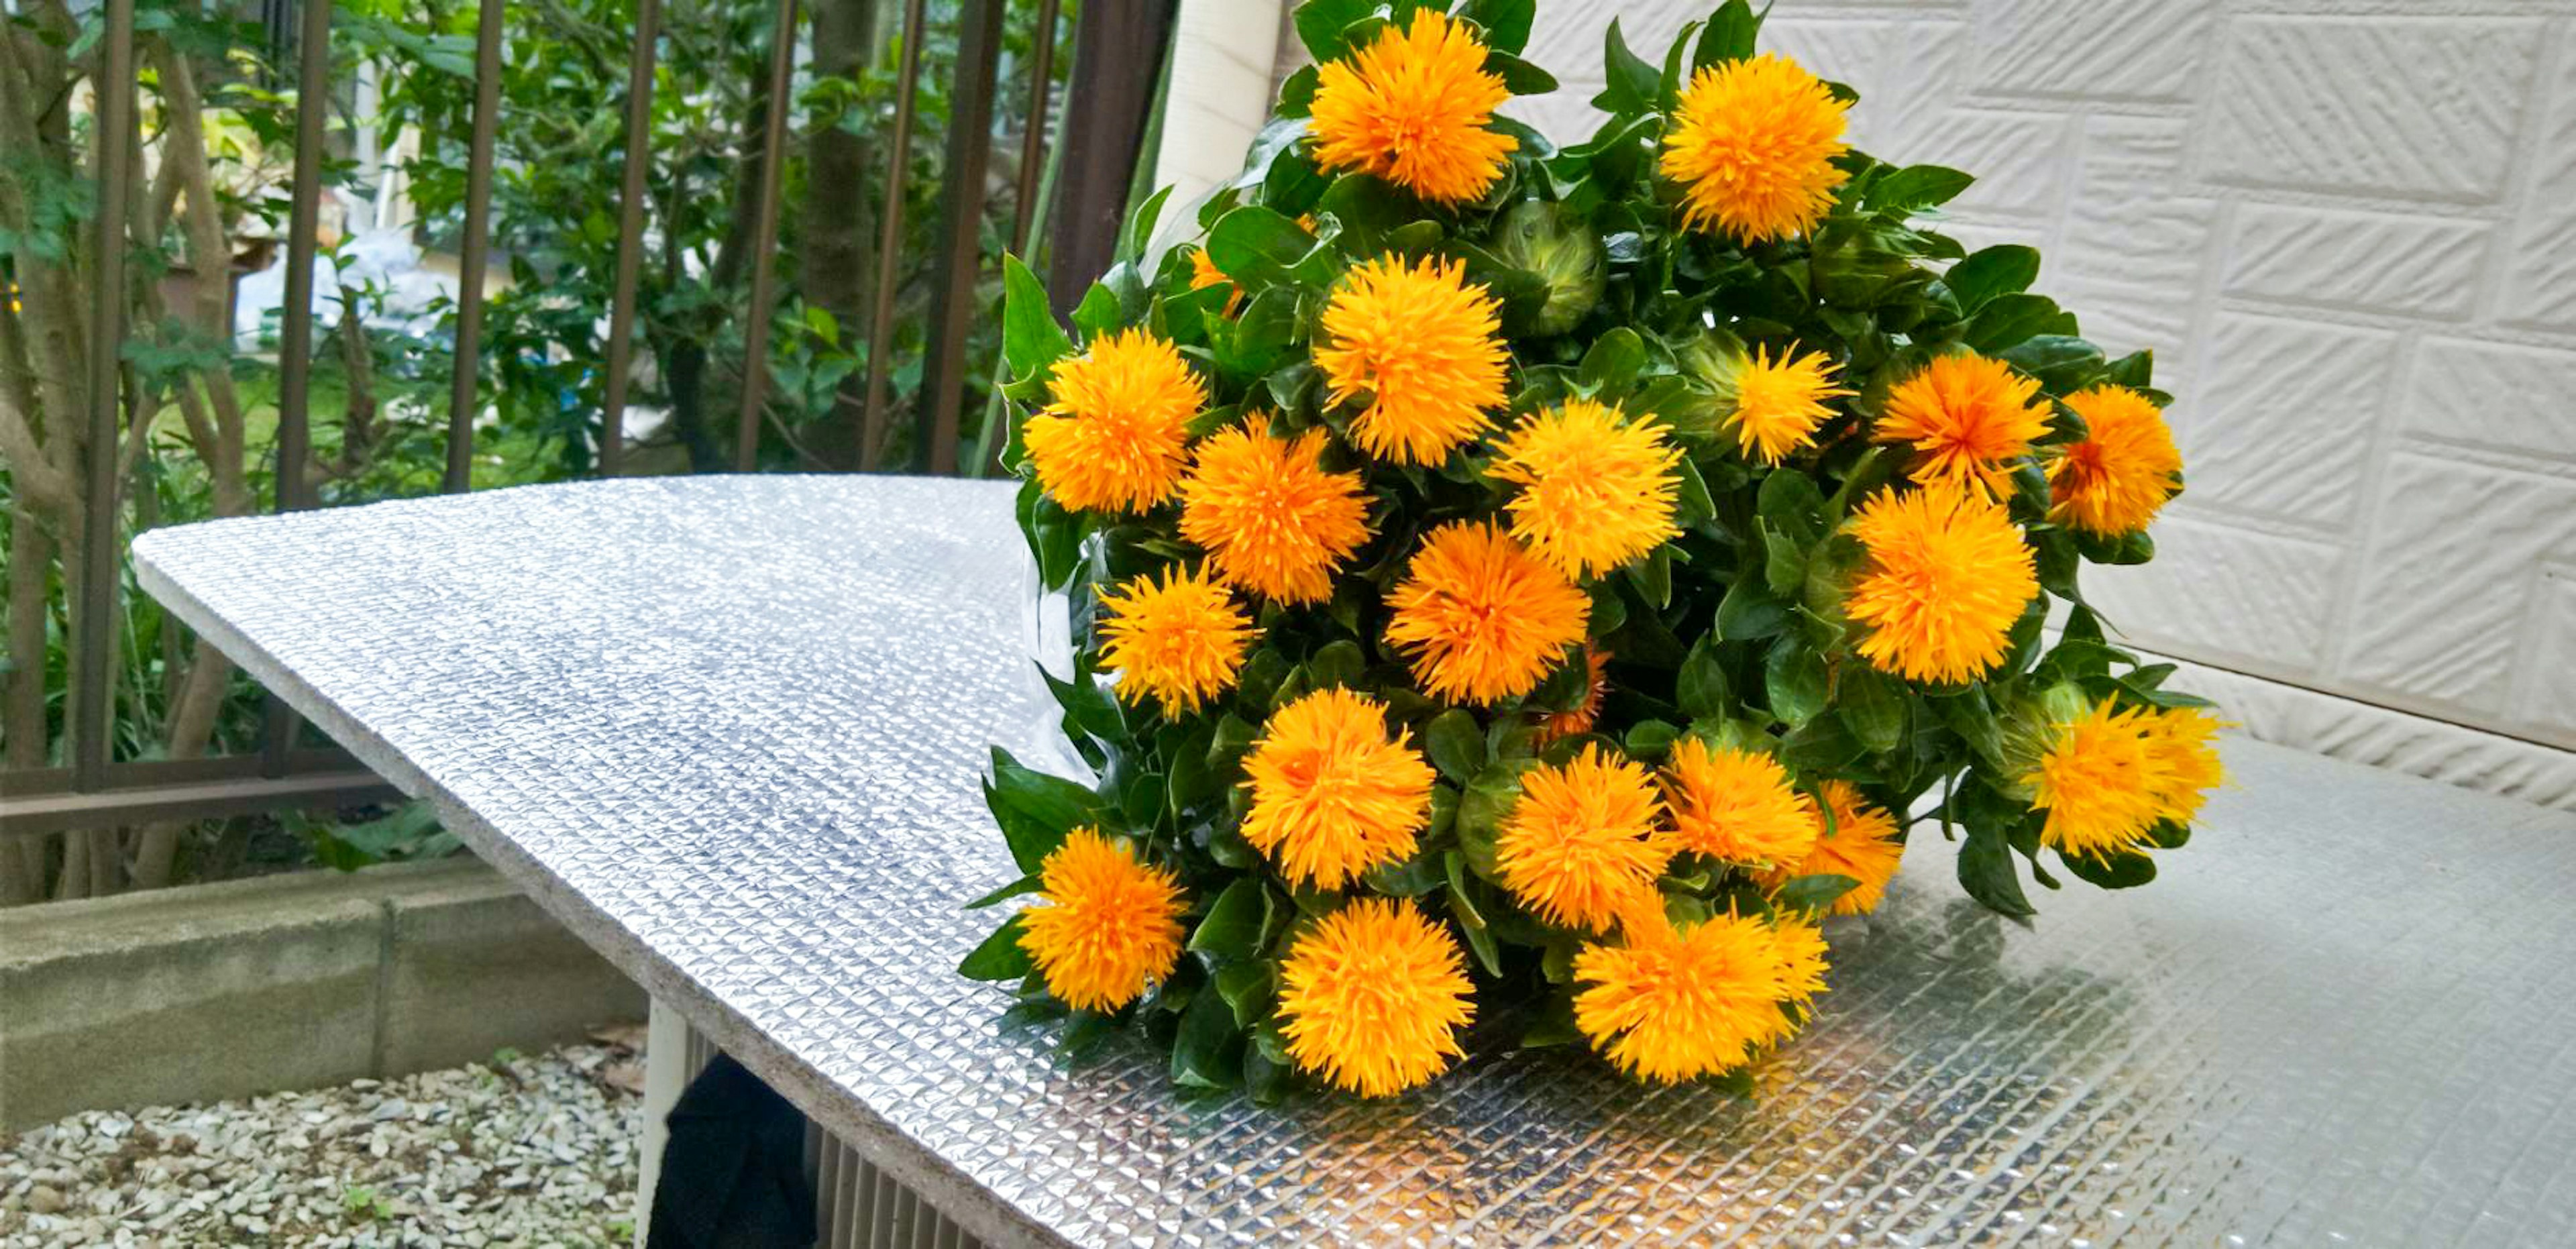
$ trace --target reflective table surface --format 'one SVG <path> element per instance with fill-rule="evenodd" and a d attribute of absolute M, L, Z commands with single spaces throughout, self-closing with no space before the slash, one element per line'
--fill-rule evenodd
<path fill-rule="evenodd" d="M 1759 1101 L 1632 1085 L 1580 1051 L 1479 1056 L 1422 1091 L 1381 1104 L 1308 1096 L 1276 1109 L 1175 1094 L 1155 1054 L 1127 1042 L 1076 1065 L 1052 1054 L 1049 1034 L 1004 1025 L 1005 991 L 952 973 L 999 914 L 956 907 L 1015 875 L 976 793 L 988 741 L 1036 747 L 1051 716 L 1027 670 L 1031 615 L 1008 485 L 873 477 L 626 479 L 159 529 L 135 543 L 144 586 L 360 758 L 439 807 L 449 826 L 544 906 L 841 1137 L 978 1234 L 1003 1243 L 2186 1243 L 2572 1244 L 2576 1226 L 2576 817 L 2236 739 L 2226 746 L 2235 781 L 2144 891 L 2032 890 L 2042 913 L 2027 931 L 1973 908 L 1951 880 L 1950 848 L 1925 827 L 1882 911 L 1834 929 L 1835 967 L 1818 1022 L 1766 1069 Z"/>

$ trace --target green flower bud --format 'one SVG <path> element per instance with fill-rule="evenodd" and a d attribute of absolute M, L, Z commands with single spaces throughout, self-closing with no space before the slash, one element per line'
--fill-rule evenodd
<path fill-rule="evenodd" d="M 1564 334 L 1600 301 L 1605 287 L 1605 250 L 1597 233 L 1559 204 L 1532 200 L 1515 205 L 1496 225 L 1495 253 L 1511 266 L 1537 274 L 1545 282 L 1548 298 L 1532 319 L 1531 330 L 1540 335 Z"/>
<path fill-rule="evenodd" d="M 1737 378 L 1751 358 L 1741 340 L 1727 330 L 1713 327 L 1675 349 L 1676 361 L 1682 374 L 1716 397 L 1714 417 L 1720 420 L 1732 415 L 1736 407 Z"/>

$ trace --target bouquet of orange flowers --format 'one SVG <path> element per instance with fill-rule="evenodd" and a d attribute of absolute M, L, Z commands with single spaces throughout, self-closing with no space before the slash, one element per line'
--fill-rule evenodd
<path fill-rule="evenodd" d="M 2219 779 L 2213 714 L 2107 640 L 2077 587 L 2080 565 L 2148 560 L 2147 525 L 2183 482 L 2146 352 L 2110 361 L 2033 282 L 2040 257 L 2019 245 L 1965 252 L 1932 218 L 1971 178 L 1943 167 L 1883 165 L 1842 141 L 1853 92 L 1755 47 L 1760 19 L 1740 0 L 1683 30 L 1657 66 L 1610 29 L 1600 129 L 1563 149 L 1498 110 L 1555 82 L 1521 58 L 1533 0 L 1307 0 L 1295 23 L 1318 64 L 1291 77 L 1245 171 L 1198 213 L 1199 241 L 1146 257 L 1160 196 L 1129 223 L 1117 263 L 1060 327 L 1028 270 L 1010 260 L 1005 325 L 1022 521 L 1046 588 L 1068 594 L 1075 647 L 1068 679 L 1048 678 L 1095 785 L 1037 772 L 997 749 L 987 796 L 1022 876 L 971 906 L 1036 894 L 964 961 L 966 976 L 1019 982 L 1023 1013 L 1069 1016 L 1073 1042 L 1129 1026 L 1169 1049 L 1177 1082 L 1277 1096 L 1300 1076 L 1371 1097 L 1419 1086 L 1457 1059 L 1470 1029 L 1522 1046 L 1583 1043 L 1641 1081 L 1730 1081 L 1801 1026 L 1827 983 L 1823 918 L 1876 907 L 1915 829 L 1937 829 L 1969 895 L 2013 918 L 2030 915 L 2021 874 L 2056 889 L 2052 869 L 2110 889 L 2147 882 Z"/>

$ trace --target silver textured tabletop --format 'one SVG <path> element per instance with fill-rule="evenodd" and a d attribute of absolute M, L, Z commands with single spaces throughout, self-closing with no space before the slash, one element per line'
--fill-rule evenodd
<path fill-rule="evenodd" d="M 1014 876 L 975 789 L 988 739 L 1025 744 L 1045 717 L 1027 680 L 1022 556 L 1005 486 L 867 477 L 631 479 L 157 530 L 135 544 L 145 586 L 359 756 L 440 807 L 453 829 L 573 928 L 841 1137 L 975 1231 L 1001 1241 L 1480 1243 L 1866 1240 L 1870 1242 L 2576 1244 L 2576 929 L 2564 893 L 2576 870 L 2576 818 L 2239 740 L 2226 751 L 2237 780 L 2146 891 L 2045 893 L 2035 932 L 1976 911 L 1951 882 L 1948 846 L 1922 837 L 1882 911 L 1837 931 L 1831 994 L 1751 1105 L 1696 1089 L 1640 1090 L 1578 1053 L 1481 1057 L 1417 1094 L 1381 1105 L 1307 1097 L 1277 1109 L 1178 1097 L 1141 1044 L 1068 1067 L 1038 1034 L 1004 1026 L 1005 993 L 951 972 L 992 921 L 955 904 Z"/>

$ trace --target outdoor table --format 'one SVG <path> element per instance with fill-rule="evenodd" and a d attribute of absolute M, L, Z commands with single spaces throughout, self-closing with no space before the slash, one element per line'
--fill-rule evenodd
<path fill-rule="evenodd" d="M 1008 485 L 870 476 L 637 479 L 509 490 L 157 529 L 134 543 L 143 586 L 351 752 L 436 808 L 449 828 L 713 1043 L 774 1085 L 826 1134 L 816 1162 L 828 1243 L 1066 1243 L 2000 1242 L 2576 1244 L 2576 817 L 2237 738 L 2225 746 L 2233 782 L 2147 890 L 2031 889 L 2042 913 L 2027 931 L 1975 907 L 1952 881 L 1952 848 L 1926 823 L 1880 911 L 1834 924 L 1834 970 L 1815 1025 L 1761 1071 L 1759 1099 L 1633 1084 L 1579 1048 L 1477 1055 L 1418 1092 L 1381 1102 L 1303 1094 L 1278 1107 L 1175 1092 L 1156 1053 L 1125 1039 L 1080 1062 L 1057 1057 L 1048 1032 L 1006 1024 L 1007 991 L 953 972 L 1002 914 L 957 906 L 1016 876 L 977 792 L 990 741 L 1040 755 L 1054 711 L 1029 673 L 1035 606 Z"/>

